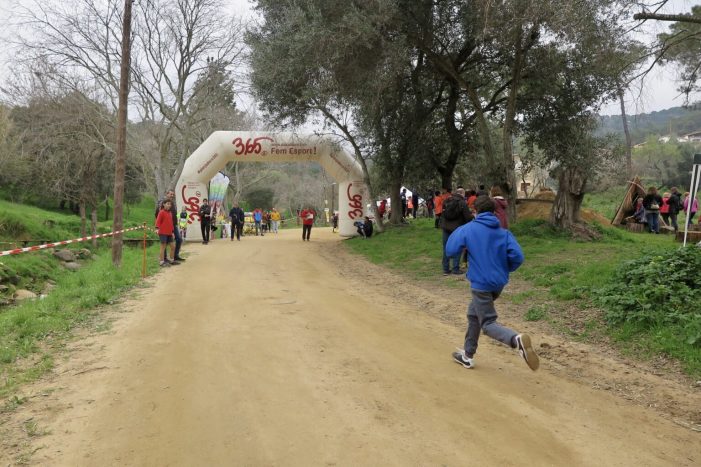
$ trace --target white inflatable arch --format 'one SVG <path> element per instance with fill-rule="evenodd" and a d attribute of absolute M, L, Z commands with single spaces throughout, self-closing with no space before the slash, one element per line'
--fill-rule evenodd
<path fill-rule="evenodd" d="M 178 210 L 184 205 L 189 213 L 187 239 L 200 239 L 199 209 L 202 199 L 208 198 L 208 183 L 228 162 L 237 161 L 273 162 L 304 161 L 318 162 L 331 177 L 338 183 L 339 229 L 340 235 L 348 237 L 358 234 L 352 223 L 363 218 L 368 197 L 359 163 L 349 154 L 337 145 L 327 139 L 316 136 L 302 136 L 291 133 L 245 132 L 218 131 L 209 136 L 186 161 L 181 175 L 176 187 L 176 195 Z"/>

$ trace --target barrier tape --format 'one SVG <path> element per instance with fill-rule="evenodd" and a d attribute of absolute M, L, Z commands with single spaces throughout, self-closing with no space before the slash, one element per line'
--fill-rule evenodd
<path fill-rule="evenodd" d="M 65 245 L 73 243 L 78 243 L 89 240 L 107 237 L 126 232 L 138 230 L 143 230 L 143 226 L 141 226 L 114 232 L 84 237 L 63 241 L 50 243 L 28 247 L 2 251 L 0 253 L 0 257 L 18 254 L 26 252 L 35 251 L 43 249 L 51 248 L 58 245 Z"/>

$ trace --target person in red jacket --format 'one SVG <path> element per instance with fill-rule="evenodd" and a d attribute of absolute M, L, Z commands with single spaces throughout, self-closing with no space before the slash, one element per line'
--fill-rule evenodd
<path fill-rule="evenodd" d="M 495 215 L 499 221 L 501 228 L 507 229 L 509 228 L 508 221 L 508 215 L 507 211 L 508 207 L 508 203 L 506 199 L 502 196 L 502 190 L 497 186 L 493 186 L 490 191 L 490 195 L 493 200 L 495 204 Z"/>
<path fill-rule="evenodd" d="M 156 219 L 156 226 L 160 240 L 160 248 L 159 263 L 161 267 L 177 264 L 179 264 L 175 261 L 168 260 L 164 255 L 167 244 L 170 245 L 170 249 L 171 257 L 174 257 L 175 250 L 174 237 L 174 226 L 171 213 L 172 202 L 169 200 L 165 200 L 162 204 L 161 208 Z"/>
<path fill-rule="evenodd" d="M 302 220 L 303 226 L 302 239 L 308 241 L 309 241 L 310 234 L 316 215 L 315 211 L 312 208 L 308 207 L 301 211 L 300 216 Z"/>

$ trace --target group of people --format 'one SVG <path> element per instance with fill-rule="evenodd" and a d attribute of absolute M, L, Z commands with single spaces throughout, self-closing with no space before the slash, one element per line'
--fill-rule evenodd
<path fill-rule="evenodd" d="M 649 233 L 659 234 L 660 230 L 660 224 L 659 220 L 660 215 L 665 225 L 670 226 L 674 229 L 675 233 L 679 230 L 678 219 L 679 212 L 690 212 L 687 221 L 691 225 L 698 210 L 698 201 L 695 197 L 692 199 L 689 192 L 684 193 L 683 195 L 679 192 L 677 187 L 672 187 L 669 192 L 665 192 L 660 196 L 656 187 L 650 186 L 647 191 L 647 194 L 634 200 L 635 212 L 631 217 L 635 222 L 647 225 L 647 229 Z"/>

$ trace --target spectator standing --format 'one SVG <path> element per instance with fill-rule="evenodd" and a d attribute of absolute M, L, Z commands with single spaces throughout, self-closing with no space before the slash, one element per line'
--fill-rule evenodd
<path fill-rule="evenodd" d="M 169 189 L 166 193 L 164 198 L 158 201 L 155 216 L 157 217 L 165 201 L 168 200 L 171 202 L 170 212 L 172 217 L 172 222 L 174 227 L 179 225 L 178 220 L 178 213 L 175 201 L 175 192 L 173 189 Z M 173 260 L 180 261 L 184 261 L 184 258 L 180 258 L 180 250 L 182 243 L 182 238 L 179 229 L 174 229 L 174 243 L 175 247 Z M 163 259 L 167 261 L 167 258 Z"/>
<path fill-rule="evenodd" d="M 411 197 L 412 199 L 412 215 L 415 220 L 417 217 L 417 213 L 419 205 L 419 198 L 418 191 L 414 190 Z"/>
<path fill-rule="evenodd" d="M 671 192 L 669 204 L 669 216 L 671 220 L 672 227 L 674 228 L 675 234 L 678 230 L 678 221 L 677 223 L 678 214 L 682 209 L 682 204 L 681 195 L 679 192 L 677 187 L 672 187 L 670 190 Z"/>
<path fill-rule="evenodd" d="M 660 204 L 660 208 L 659 212 L 666 225 L 669 225 L 670 219 L 669 220 L 670 204 L 670 198 L 671 194 L 669 192 L 665 192 L 662 196 L 662 203 Z"/>
<path fill-rule="evenodd" d="M 692 201 L 687 223 L 690 224 L 692 223 L 694 217 L 698 210 L 698 200 L 694 197 L 693 201 Z M 689 210 L 690 192 L 685 192 L 684 194 L 683 209 L 685 213 Z"/>
<path fill-rule="evenodd" d="M 649 232 L 652 233 L 659 234 L 659 215 L 660 207 L 662 204 L 662 199 L 657 192 L 656 186 L 649 186 L 647 194 L 643 199 L 643 206 L 645 210 L 645 216 L 647 221 Z"/>
<path fill-rule="evenodd" d="M 485 185 L 479 185 L 478 189 L 476 194 L 477 194 L 478 198 L 480 196 L 488 196 L 488 193 L 485 188 Z"/>
<path fill-rule="evenodd" d="M 493 186 L 490 191 L 490 194 L 495 204 L 495 210 L 494 215 L 498 218 L 501 228 L 508 229 L 508 212 L 507 214 L 508 203 L 506 199 L 502 196 L 501 188 L 497 186 Z"/>
<path fill-rule="evenodd" d="M 188 222 L 188 216 L 185 205 L 183 206 L 179 216 L 178 222 L 178 226 L 180 230 L 180 234 L 182 239 L 185 239 L 186 237 Z"/>
<path fill-rule="evenodd" d="M 387 210 L 387 201 L 386 199 L 382 199 L 378 207 L 378 213 L 382 219 L 383 219 Z"/>
<path fill-rule="evenodd" d="M 208 244 L 210 239 L 211 210 L 211 208 L 208 203 L 208 201 L 205 197 L 202 202 L 203 203 L 200 207 L 198 212 L 200 217 L 201 232 L 204 245 Z"/>
<path fill-rule="evenodd" d="M 310 236 L 311 230 L 316 216 L 316 212 L 312 208 L 308 207 L 301 211 L 300 216 L 303 225 L 302 236 L 303 241 L 310 241 Z"/>
<path fill-rule="evenodd" d="M 426 204 L 427 214 L 429 218 L 433 218 L 434 216 L 434 203 L 433 192 L 431 192 L 425 201 Z"/>
<path fill-rule="evenodd" d="M 537 370 L 539 366 L 539 359 L 534 349 L 529 335 L 518 333 L 497 323 L 498 316 L 494 304 L 509 279 L 509 273 L 514 271 L 523 263 L 524 257 L 520 246 L 511 232 L 500 227 L 499 222 L 494 214 L 495 202 L 487 196 L 481 196 L 474 202 L 478 214 L 474 221 L 456 229 L 449 239 L 446 248 L 448 254 L 457 254 L 466 248 L 469 256 L 469 266 L 467 277 L 470 282 L 472 299 L 467 310 L 467 328 L 463 347 L 452 354 L 454 361 L 469 369 L 475 366 L 474 358 L 481 332 L 517 350 L 531 370 Z"/>
<path fill-rule="evenodd" d="M 477 194 L 475 190 L 471 189 L 467 191 L 466 196 L 468 206 L 473 213 L 475 212 L 474 205 L 474 203 L 477 198 Z"/>
<path fill-rule="evenodd" d="M 400 193 L 401 205 L 402 219 L 406 218 L 407 216 L 407 199 L 406 188 L 402 188 L 401 192 Z"/>
<path fill-rule="evenodd" d="M 446 188 L 442 188 L 440 192 L 438 191 L 435 192 L 434 201 L 435 222 L 434 224 L 435 228 L 440 228 L 440 218 L 442 214 L 442 209 L 443 200 L 449 196 L 450 196 L 449 190 Z"/>
<path fill-rule="evenodd" d="M 161 208 L 156 218 L 155 224 L 159 235 L 160 242 L 159 265 L 163 267 L 173 264 L 178 264 L 177 262 L 167 260 L 166 247 L 170 244 L 171 255 L 175 258 L 174 235 L 175 230 L 171 211 L 172 203 L 170 200 L 166 199 L 162 203 Z"/>
<path fill-rule="evenodd" d="M 237 241 L 240 241 L 243 228 L 245 220 L 245 215 L 244 211 L 240 208 L 238 203 L 235 202 L 229 213 L 229 217 L 231 218 L 232 227 L 231 240 L 232 242 L 236 236 Z"/>
<path fill-rule="evenodd" d="M 452 274 L 460 274 L 459 264 L 460 252 L 450 255 L 446 253 L 446 244 L 451 234 L 459 227 L 471 221 L 473 217 L 467 205 L 464 195 L 464 190 L 460 189 L 443 201 L 442 206 L 441 222 L 442 236 L 442 248 L 443 252 L 442 261 L 443 274 L 447 276 L 451 273 L 451 258 L 453 261 Z"/>

